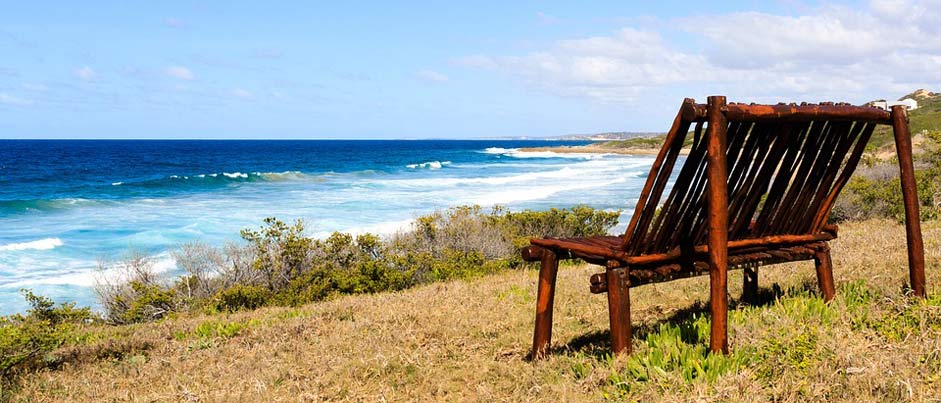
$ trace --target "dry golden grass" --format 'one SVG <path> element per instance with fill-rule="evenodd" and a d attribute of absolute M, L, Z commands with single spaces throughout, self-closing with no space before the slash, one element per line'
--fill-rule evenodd
<path fill-rule="evenodd" d="M 907 281 L 904 230 L 894 222 L 873 221 L 843 225 L 840 239 L 832 244 L 838 299 L 821 310 L 810 309 L 817 299 L 803 290 L 815 282 L 812 262 L 763 267 L 759 284 L 766 290 L 774 284 L 785 290 L 776 302 L 734 310 L 730 317 L 732 355 L 747 363 L 712 380 L 704 378 L 686 381 L 672 370 L 641 383 L 622 376 L 627 357 L 607 358 L 607 315 L 604 297 L 587 293 L 588 276 L 599 269 L 588 266 L 562 268 L 557 292 L 553 357 L 534 363 L 525 359 L 531 340 L 536 271 L 516 271 L 473 280 L 433 284 L 402 292 L 346 297 L 297 308 L 271 308 L 228 315 L 178 317 L 157 324 L 90 329 L 83 342 L 65 352 L 77 357 L 61 368 L 23 376 L 16 401 L 600 401 L 606 399 L 674 401 L 930 401 L 941 396 L 941 307 L 903 297 L 901 288 Z M 650 353 L 645 337 L 661 323 L 681 323 L 708 300 L 706 276 L 639 287 L 632 292 L 636 358 Z M 941 285 L 941 223 L 925 225 L 929 293 L 935 302 Z M 729 275 L 732 296 L 740 293 L 741 271 Z M 859 303 L 859 284 L 867 284 L 874 298 Z"/>

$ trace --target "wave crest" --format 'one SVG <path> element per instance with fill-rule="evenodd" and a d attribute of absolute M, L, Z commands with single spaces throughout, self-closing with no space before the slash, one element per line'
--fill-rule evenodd
<path fill-rule="evenodd" d="M 490 147 L 483 150 L 482 153 L 487 154 L 499 155 L 521 159 L 532 158 L 560 158 L 569 159 L 592 160 L 602 159 L 607 156 L 616 155 L 609 153 L 559 153 L 551 151 L 525 151 L 519 148 L 512 148 Z"/>
<path fill-rule="evenodd" d="M 444 166 L 450 165 L 452 161 L 442 161 L 444 162 L 436 161 L 427 162 L 416 164 L 412 164 L 406 165 L 407 168 L 412 169 L 419 169 L 423 168 L 434 169 L 440 169 Z"/>
<path fill-rule="evenodd" d="M 45 238 L 40 240 L 18 243 L 13 243 L 4 245 L 0 245 L 0 251 L 11 251 L 34 250 L 50 250 L 63 245 L 63 242 L 58 238 Z"/>

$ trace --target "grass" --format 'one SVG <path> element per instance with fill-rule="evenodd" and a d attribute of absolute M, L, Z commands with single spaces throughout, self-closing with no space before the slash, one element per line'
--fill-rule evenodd
<path fill-rule="evenodd" d="M 601 269 L 585 265 L 562 267 L 559 275 L 552 357 L 538 362 L 526 361 L 531 335 L 537 272 L 518 270 L 471 279 L 430 284 L 399 292 L 347 296 L 294 308 L 270 308 L 219 315 L 176 315 L 155 323 L 126 326 L 89 326 L 79 338 L 56 353 L 76 357 L 56 367 L 18 377 L 18 391 L 11 401 L 668 401 L 928 401 L 941 394 L 941 222 L 925 223 L 929 300 L 905 298 L 902 287 L 908 282 L 903 228 L 891 220 L 846 223 L 832 246 L 838 297 L 827 305 L 817 295 L 812 262 L 762 267 L 760 302 L 750 306 L 733 301 L 729 319 L 732 354 L 720 356 L 708 354 L 708 278 L 702 277 L 644 286 L 633 289 L 634 355 L 611 356 L 608 340 L 605 297 L 587 293 L 587 277 Z M 730 292 L 735 297 L 741 290 L 741 271 L 730 273 Z"/>

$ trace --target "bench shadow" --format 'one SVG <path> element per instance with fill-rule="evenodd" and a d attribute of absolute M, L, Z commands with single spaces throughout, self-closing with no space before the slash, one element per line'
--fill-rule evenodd
<path fill-rule="evenodd" d="M 708 302 L 697 301 L 687 307 L 679 309 L 662 318 L 645 322 L 640 324 L 634 323 L 632 337 L 636 340 L 646 340 L 649 335 L 659 330 L 662 325 L 671 324 L 680 327 L 682 340 L 687 343 L 700 343 L 709 341 L 699 340 L 692 323 L 698 317 L 709 314 L 709 306 Z M 577 352 L 598 359 L 603 359 L 612 355 L 610 340 L 610 330 L 601 330 L 590 332 L 574 337 L 567 343 L 550 348 L 550 354 L 561 354 Z M 729 309 L 732 310 L 747 306 L 758 307 L 771 305 L 779 298 L 791 293 L 794 289 L 784 290 L 778 284 L 774 284 L 769 288 L 759 288 L 755 296 L 749 301 L 738 299 L 730 301 Z M 811 292 L 816 294 L 816 282 L 801 285 L 798 289 Z"/>

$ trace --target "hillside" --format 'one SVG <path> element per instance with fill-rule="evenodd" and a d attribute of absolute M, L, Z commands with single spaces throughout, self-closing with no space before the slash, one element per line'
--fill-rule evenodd
<path fill-rule="evenodd" d="M 925 130 L 941 130 L 941 93 L 934 93 L 921 89 L 899 98 L 900 101 L 907 98 L 915 99 L 918 103 L 918 108 L 909 112 L 911 133 L 916 137 L 915 146 L 918 147 L 919 139 L 918 134 Z M 616 150 L 626 149 L 635 150 L 641 150 L 645 149 L 658 150 L 662 145 L 666 134 L 652 135 L 640 136 L 626 139 L 607 141 L 592 145 L 595 147 Z M 869 145 L 869 149 L 882 156 L 894 156 L 894 142 L 891 128 L 887 126 L 880 126 L 874 133 Z M 688 144 L 692 140 L 687 140 Z"/>
<path fill-rule="evenodd" d="M 901 100 L 908 98 L 915 99 L 918 103 L 918 108 L 909 112 L 911 134 L 916 137 L 924 130 L 941 130 L 941 94 L 929 92 L 925 90 L 917 90 L 898 99 Z M 894 142 L 891 128 L 884 126 L 878 128 L 874 133 L 869 146 L 870 150 L 878 150 L 879 154 L 889 153 L 894 156 Z"/>
<path fill-rule="evenodd" d="M 903 228 L 890 220 L 846 224 L 832 246 L 838 297 L 829 307 L 816 297 L 813 265 L 807 262 L 767 267 L 760 272 L 764 303 L 755 307 L 738 306 L 730 315 L 732 356 L 706 358 L 708 278 L 702 277 L 639 287 L 632 291 L 635 355 L 612 359 L 606 338 L 607 314 L 603 297 L 587 293 L 588 276 L 599 269 L 586 266 L 562 267 L 555 316 L 554 355 L 546 361 L 527 362 L 537 273 L 533 270 L 515 270 L 472 280 L 437 283 L 399 292 L 345 297 L 295 308 L 268 308 L 226 315 L 183 315 L 156 323 L 117 327 L 91 326 L 56 355 L 66 358 L 58 369 L 29 374 L 18 380 L 20 390 L 11 401 L 600 401 L 609 398 L 662 401 L 872 401 L 927 400 L 941 395 L 941 254 L 941 222 L 927 222 L 924 229 L 929 293 L 928 302 L 906 299 L 900 291 L 907 278 Z M 731 296 L 740 293 L 741 271 L 730 274 Z"/>

